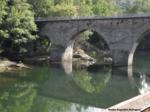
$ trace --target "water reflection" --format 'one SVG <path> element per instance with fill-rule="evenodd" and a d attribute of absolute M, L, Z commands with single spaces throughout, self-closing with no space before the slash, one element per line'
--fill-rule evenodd
<path fill-rule="evenodd" d="M 150 91 L 150 77 L 147 77 L 146 74 L 142 73 L 140 73 L 140 83 L 141 81 L 139 90 L 140 94 L 143 94 Z"/>
<path fill-rule="evenodd" d="M 10 85 L 5 86 L 4 89 L 2 86 L 0 89 L 1 89 L 0 94 L 0 112 L 28 112 L 30 109 L 34 101 L 35 96 L 36 98 L 36 92 L 37 94 L 35 87 L 34 89 L 35 85 L 32 83 L 23 82 L 21 83 L 17 83 Z"/>
<path fill-rule="evenodd" d="M 134 75 L 138 76 L 139 77 L 140 77 L 139 85 L 138 90 L 140 94 L 145 94 L 145 93 L 150 91 L 150 76 L 149 78 L 148 74 L 146 74 L 143 72 L 139 72 L 133 73 L 133 69 L 132 68 L 128 68 L 128 77 L 130 82 L 132 86 L 132 87 L 136 87 L 137 85 L 136 84 L 136 80 L 134 79 Z"/>
<path fill-rule="evenodd" d="M 141 53 L 137 54 L 136 53 L 136 58 L 134 60 L 135 62 L 133 67 L 134 71 L 132 72 L 135 72 L 138 77 L 139 75 L 140 81 L 139 80 L 140 84 L 139 87 L 138 90 L 139 88 L 139 93 L 142 94 L 143 94 L 150 91 L 150 71 L 149 67 L 150 69 L 150 64 L 149 62 L 150 58 L 148 53 L 140 54 Z"/>
<path fill-rule="evenodd" d="M 72 65 L 72 61 L 64 61 L 63 63 L 62 61 L 62 66 L 66 74 L 71 75 L 72 75 L 72 70 L 73 72 Z"/>
<path fill-rule="evenodd" d="M 150 77 L 148 73 L 150 73 L 148 68 L 143 67 L 144 69 L 139 66 L 134 66 L 133 69 L 124 70 L 116 69 L 111 69 L 111 67 L 101 66 L 93 66 L 86 69 L 77 69 L 66 71 L 63 69 L 56 66 L 54 68 L 49 66 L 36 66 L 31 70 L 27 70 L 10 73 L 0 73 L 0 112 L 100 112 L 104 111 L 100 108 L 106 108 L 116 104 L 120 102 L 135 96 L 139 94 L 142 94 L 150 90 Z M 137 67 L 140 67 L 138 70 Z"/>
<path fill-rule="evenodd" d="M 115 70 L 111 71 L 111 70 L 104 67 L 98 67 L 98 70 L 93 72 L 91 69 L 85 70 L 86 69 L 77 70 L 73 71 L 72 76 L 73 77 L 71 77 L 67 75 L 61 70 L 57 68 L 55 69 L 51 69 L 49 73 L 49 77 L 45 82 L 40 85 L 39 86 L 39 94 L 42 96 L 55 98 L 60 99 L 71 102 L 79 103 L 81 104 L 94 106 L 104 108 L 111 106 L 117 103 L 130 98 L 138 94 L 138 84 L 133 88 L 129 82 L 127 75 L 127 71 L 117 70 Z M 135 78 L 139 83 L 139 77 L 135 77 Z"/>
<path fill-rule="evenodd" d="M 136 86 L 135 80 L 133 75 L 134 75 L 133 71 L 133 67 L 132 66 L 128 66 L 127 70 L 128 72 L 128 78 L 130 83 L 133 88 L 137 87 Z"/>
<path fill-rule="evenodd" d="M 37 97 L 33 106 L 32 107 L 31 112 L 103 112 L 104 110 L 99 108 L 93 107 L 91 107 L 84 105 L 73 103 L 71 103 L 69 102 L 56 99 L 44 97 L 42 96 L 37 96 Z"/>
<path fill-rule="evenodd" d="M 101 67 L 101 71 L 100 73 L 98 72 L 93 73 L 89 72 L 85 71 L 87 70 L 78 71 L 74 72 L 74 76 L 73 80 L 78 87 L 79 87 L 83 90 L 88 93 L 93 93 L 97 94 L 101 92 L 105 87 L 109 81 L 111 77 L 111 69 L 108 69 L 108 70 L 104 68 L 102 69 Z"/>

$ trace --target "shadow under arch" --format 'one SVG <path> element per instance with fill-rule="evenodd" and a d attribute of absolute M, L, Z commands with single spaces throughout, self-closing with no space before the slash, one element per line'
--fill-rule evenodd
<path fill-rule="evenodd" d="M 51 38 L 50 38 L 47 36 L 42 36 L 43 37 L 39 38 L 38 42 L 39 40 L 40 43 L 45 45 L 46 48 L 47 46 L 47 48 L 51 46 Z"/>
<path fill-rule="evenodd" d="M 143 39 L 148 35 L 150 34 L 150 29 L 146 30 L 144 33 L 143 32 L 140 36 L 133 45 L 133 46 L 129 54 L 128 63 L 128 67 L 132 68 L 130 67 L 132 67 L 134 55 L 136 50 L 142 41 L 142 39 Z"/>
<path fill-rule="evenodd" d="M 91 31 L 94 35 L 94 33 L 97 34 L 98 38 L 99 38 L 104 42 L 107 47 L 107 49 L 109 49 L 110 51 L 110 49 L 109 45 L 107 41 L 104 37 L 104 36 L 99 33 L 98 31 L 91 29 L 83 29 L 79 31 L 72 35 L 71 41 L 74 41 L 78 39 L 80 34 L 84 33 L 86 31 Z M 90 38 L 92 38 L 91 36 Z"/>

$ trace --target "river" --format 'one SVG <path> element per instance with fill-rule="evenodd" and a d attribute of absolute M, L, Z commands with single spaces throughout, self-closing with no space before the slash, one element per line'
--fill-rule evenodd
<path fill-rule="evenodd" d="M 150 90 L 150 62 L 149 64 L 150 57 L 141 55 L 135 58 L 135 62 L 132 69 L 127 70 L 127 68 L 113 68 L 110 66 L 95 66 L 84 69 L 75 69 L 73 68 L 70 72 L 66 72 L 63 67 L 47 65 L 40 65 L 32 66 L 32 70 L 21 70 L 10 72 L 0 73 L 0 112 L 101 112 L 101 109 L 107 108 L 118 103 L 133 97 L 139 94 L 142 94 Z"/>

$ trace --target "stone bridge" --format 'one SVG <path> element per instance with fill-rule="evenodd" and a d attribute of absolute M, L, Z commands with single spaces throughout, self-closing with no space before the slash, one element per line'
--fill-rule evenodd
<path fill-rule="evenodd" d="M 73 17 L 75 18 L 70 17 L 62 18 L 64 17 L 50 18 L 38 18 L 36 19 L 36 23 L 38 26 L 39 30 L 39 34 L 40 36 L 49 38 L 52 44 L 57 46 L 53 50 L 51 54 L 51 59 L 55 61 L 72 61 L 73 49 L 74 42 L 80 33 L 90 29 L 94 32 L 98 33 L 100 37 L 104 39 L 104 40 L 108 46 L 111 53 L 112 58 L 114 67 L 115 66 L 123 66 L 132 65 L 134 53 L 142 38 L 149 33 L 150 29 L 150 17 L 137 17 L 134 16 L 130 17 L 91 17 L 87 18 L 79 17 Z"/>

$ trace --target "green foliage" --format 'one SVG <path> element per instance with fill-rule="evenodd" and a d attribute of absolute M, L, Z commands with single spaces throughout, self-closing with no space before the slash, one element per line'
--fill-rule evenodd
<path fill-rule="evenodd" d="M 77 85 L 83 90 L 89 93 L 91 93 L 98 94 L 102 92 L 102 91 L 105 87 L 109 81 L 111 77 L 110 71 L 102 71 L 102 74 L 100 75 L 97 74 L 97 76 L 93 76 L 93 74 L 91 74 L 88 72 L 84 70 L 83 70 L 79 72 L 77 70 L 76 73 L 74 76 L 74 80 Z"/>
<path fill-rule="evenodd" d="M 87 41 L 89 39 L 89 35 L 90 36 L 94 33 L 90 30 L 86 30 L 88 31 L 85 31 L 78 36 L 82 37 L 84 37 L 79 40 L 81 41 Z"/>
<path fill-rule="evenodd" d="M 6 12 L 6 0 L 0 0 L 0 25 L 2 22 L 4 17 L 7 13 Z"/>
<path fill-rule="evenodd" d="M 2 29 L 2 28 L 3 25 L 1 24 L 5 21 L 3 20 L 6 15 L 7 15 L 6 8 L 7 10 L 6 4 L 7 4 L 6 0 L 0 0 L 0 37 L 3 36 L 4 37 L 8 37 L 7 33 Z"/>
<path fill-rule="evenodd" d="M 60 4 L 62 4 L 73 5 L 74 1 L 75 0 L 54 0 L 55 5 Z"/>
<path fill-rule="evenodd" d="M 138 14 L 149 13 L 150 9 L 150 0 L 36 0 L 38 1 L 32 0 L 28 0 L 30 4 L 32 4 L 34 10 L 36 14 L 36 16 L 91 16 L 96 15 L 105 16 L 109 16 L 118 15 L 122 13 L 134 13 Z"/>
<path fill-rule="evenodd" d="M 28 0 L 30 4 L 32 4 L 34 10 L 36 14 L 36 16 L 85 16 L 100 15 L 107 16 L 111 15 L 116 14 L 119 12 L 120 12 L 119 6 L 116 4 L 116 0 L 53 0 L 37 0 L 39 1 L 32 0 Z"/>
<path fill-rule="evenodd" d="M 131 0 L 133 1 L 127 0 L 125 0 L 119 4 L 122 4 L 120 5 L 123 11 L 123 13 L 138 14 L 145 14 L 150 12 L 150 0 Z"/>
<path fill-rule="evenodd" d="M 93 12 L 95 15 L 108 16 L 117 15 L 120 11 L 119 7 L 117 5 L 115 0 L 100 0 L 96 2 L 95 3 L 93 6 Z"/>
<path fill-rule="evenodd" d="M 69 108 L 70 110 L 71 103 L 61 100 L 51 98 L 40 96 L 38 94 L 37 98 L 36 98 L 31 110 L 31 112 L 68 112 Z"/>
<path fill-rule="evenodd" d="M 31 10 L 30 12 L 30 6 L 27 2 L 26 4 L 26 0 L 16 0 L 12 1 L 11 5 L 10 6 L 9 4 L 8 11 L 7 17 L 5 21 L 5 25 L 4 29 L 6 29 L 9 35 L 9 38 L 12 38 L 13 41 L 14 39 L 14 43 L 26 43 L 27 41 L 35 39 L 35 36 L 30 32 L 35 31 L 36 31 L 36 26 L 34 22 L 34 14 Z"/>
<path fill-rule="evenodd" d="M 30 4 L 28 4 L 26 0 L 8 0 L 7 2 L 3 0 L 1 1 L 0 1 L 2 4 L 0 5 L 2 5 L 0 9 L 1 9 L 3 13 L 1 13 L 0 20 L 0 38 L 2 46 L 2 49 L 7 49 L 6 45 L 9 41 L 9 47 L 8 45 L 9 50 L 11 45 L 11 47 L 14 46 L 18 48 L 14 50 L 18 50 L 21 48 L 19 48 L 23 43 L 27 43 L 28 42 L 36 39 L 36 35 L 31 34 L 37 30 L 37 29 L 36 25 L 34 21 L 34 14 L 31 10 L 31 8 Z"/>
<path fill-rule="evenodd" d="M 63 4 L 58 4 L 55 6 L 53 6 L 52 11 L 52 16 L 76 16 L 77 15 L 77 11 L 75 6 L 71 5 Z"/>
<path fill-rule="evenodd" d="M 51 7 L 52 7 L 54 3 L 53 4 L 53 0 L 28 0 L 29 3 L 32 4 L 33 9 L 35 13 L 35 16 L 40 17 L 50 16 L 51 14 Z"/>
<path fill-rule="evenodd" d="M 82 0 L 84 1 L 80 1 L 79 4 L 76 5 L 78 13 L 78 16 L 92 16 L 93 15 L 92 6 L 93 8 L 92 1 L 89 0 L 88 2 L 88 0 L 86 1 Z"/>
<path fill-rule="evenodd" d="M 29 112 L 30 109 L 33 103 L 34 99 L 36 96 L 36 90 L 34 89 L 35 85 L 31 83 L 23 82 L 21 83 L 17 83 L 12 85 L 11 84 L 9 88 L 7 87 L 3 89 L 1 87 L 0 98 L 0 111 L 3 112 Z"/>

